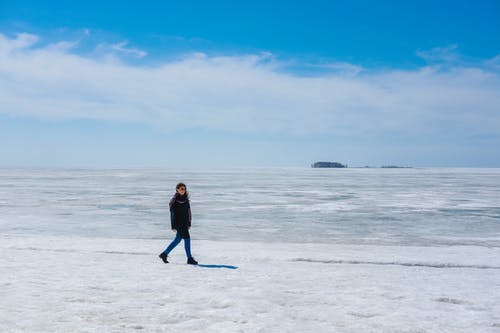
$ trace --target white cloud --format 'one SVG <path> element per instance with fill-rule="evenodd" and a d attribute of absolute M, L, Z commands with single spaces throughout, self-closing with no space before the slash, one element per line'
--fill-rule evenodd
<path fill-rule="evenodd" d="M 108 43 L 102 43 L 98 44 L 95 50 L 97 54 L 104 55 L 113 55 L 118 57 L 123 56 L 129 56 L 133 58 L 137 58 L 139 59 L 145 57 L 148 53 L 144 51 L 136 48 L 127 47 L 128 43 L 126 40 L 122 42 L 110 44 Z"/>
<path fill-rule="evenodd" d="M 50 49 L 56 51 L 63 51 L 61 52 L 69 51 L 78 45 L 80 43 L 77 41 L 60 41 L 55 43 L 47 45 L 47 49 Z"/>
<path fill-rule="evenodd" d="M 333 73 L 345 75 L 350 76 L 355 76 L 361 73 L 364 69 L 362 66 L 356 65 L 350 63 L 344 62 L 334 62 L 336 63 L 318 64 L 313 64 L 309 66 L 314 67 L 316 67 L 320 69 L 322 69 L 326 71 L 326 73 Z"/>
<path fill-rule="evenodd" d="M 4 52 L 11 52 L 17 50 L 28 48 L 32 46 L 37 43 L 39 39 L 36 35 L 25 33 L 19 33 L 14 39 L 10 39 L 0 33 L 0 49 Z"/>
<path fill-rule="evenodd" d="M 500 70 L 500 55 L 497 55 L 497 56 L 491 59 L 488 59 L 485 63 L 485 65 L 493 69 Z"/>
<path fill-rule="evenodd" d="M 128 43 L 129 42 L 123 41 L 125 42 L 116 43 L 111 45 L 110 48 L 113 50 L 129 55 L 139 58 L 141 58 L 147 55 L 147 52 L 140 50 L 136 48 L 126 47 Z"/>
<path fill-rule="evenodd" d="M 481 133 L 486 132 L 500 134 L 500 76 L 486 68 L 457 66 L 444 70 L 436 66 L 428 66 L 413 70 L 399 70 L 369 71 L 353 64 L 340 63 L 329 65 L 338 70 L 332 73 L 315 77 L 300 77 L 280 70 L 280 62 L 267 53 L 237 56 L 208 56 L 201 53 L 193 54 L 152 67 L 133 65 L 122 61 L 111 51 L 109 57 L 94 58 L 73 53 L 70 47 L 35 46 L 38 36 L 22 34 L 12 39 L 0 34 L 0 113 L 21 116 L 49 118 L 88 118 L 115 121 L 141 122 L 164 128 L 186 128 L 193 127 L 251 133 L 276 132 L 307 134 L 326 132 L 355 135 L 369 131 L 391 130 L 415 133 L 424 133 L 455 128 Z M 118 50 L 141 56 L 139 51 L 120 43 L 113 46 Z"/>
<path fill-rule="evenodd" d="M 447 62 L 453 62 L 459 60 L 459 55 L 456 50 L 457 50 L 457 44 L 453 44 L 445 47 L 438 47 L 428 50 L 420 50 L 416 52 L 417 56 L 418 56 L 427 61 L 430 62 L 442 61 Z"/>

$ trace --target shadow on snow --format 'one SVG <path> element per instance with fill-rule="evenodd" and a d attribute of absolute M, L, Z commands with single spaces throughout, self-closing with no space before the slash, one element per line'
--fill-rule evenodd
<path fill-rule="evenodd" d="M 239 268 L 237 266 L 227 265 L 208 264 L 198 264 L 197 267 L 208 268 L 222 268 L 231 269 L 235 269 Z"/>

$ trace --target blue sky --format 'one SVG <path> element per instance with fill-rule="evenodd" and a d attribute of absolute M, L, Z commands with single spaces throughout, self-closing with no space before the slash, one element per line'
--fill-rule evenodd
<path fill-rule="evenodd" d="M 117 1 L 68 3 L 64 1 L 7 1 L 0 2 L 0 151 L 0 166 L 131 167 L 307 166 L 317 160 L 339 161 L 354 166 L 394 164 L 421 166 L 461 166 L 500 167 L 500 19 L 500 4 L 496 1 L 336 1 L 252 1 L 246 2 L 224 1 L 160 1 L 138 2 Z"/>

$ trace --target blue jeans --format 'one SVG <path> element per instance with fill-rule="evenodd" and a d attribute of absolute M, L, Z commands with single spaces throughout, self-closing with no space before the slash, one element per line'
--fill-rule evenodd
<path fill-rule="evenodd" d="M 179 244 L 182 238 L 181 237 L 179 233 L 177 233 L 175 238 L 174 239 L 164 251 L 163 253 L 166 253 L 167 255 Z M 185 238 L 184 240 L 184 244 L 186 255 L 189 259 L 190 258 L 192 257 L 190 247 L 190 238 Z"/>

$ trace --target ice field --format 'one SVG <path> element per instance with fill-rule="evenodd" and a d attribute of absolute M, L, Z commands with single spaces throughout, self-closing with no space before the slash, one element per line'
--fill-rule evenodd
<path fill-rule="evenodd" d="M 347 169 L 254 168 L 219 170 L 102 170 L 0 169 L 0 332 L 402 332 L 500 332 L 500 169 Z M 157 256 L 175 235 L 169 230 L 168 201 L 178 180 L 186 182 L 191 195 L 193 215 L 192 250 L 201 267 L 186 265 L 182 244 L 171 253 L 171 264 L 163 264 Z"/>

